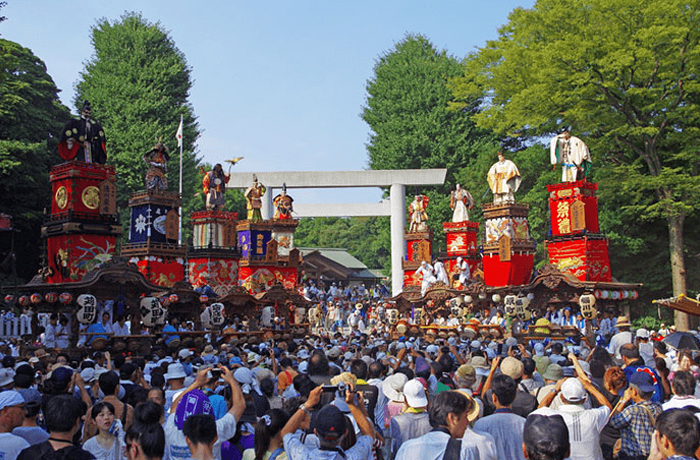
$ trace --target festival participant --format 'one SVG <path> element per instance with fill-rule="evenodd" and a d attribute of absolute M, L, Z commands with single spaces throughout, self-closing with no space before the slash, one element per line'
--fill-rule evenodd
<path fill-rule="evenodd" d="M 253 174 L 253 185 L 247 188 L 244 193 L 244 197 L 246 198 L 247 219 L 253 222 L 258 222 L 262 221 L 261 208 L 262 210 L 262 197 L 266 191 L 266 187 L 258 182 L 257 176 Z"/>
<path fill-rule="evenodd" d="M 143 156 L 143 160 L 148 166 L 148 170 L 145 177 L 146 187 L 147 190 L 158 190 L 160 191 L 167 190 L 167 178 L 165 174 L 167 171 L 167 162 L 169 161 L 169 157 L 167 149 L 161 142 L 157 142 L 153 148 Z"/>
<path fill-rule="evenodd" d="M 471 403 L 463 393 L 452 391 L 445 391 L 438 394 L 432 402 L 429 408 L 429 420 L 433 430 L 420 437 L 404 442 L 397 453 L 395 460 L 421 459 L 430 460 L 436 460 L 446 458 L 479 458 L 479 452 L 477 446 L 461 446 L 459 441 L 464 435 L 469 423 L 469 418 L 473 410 Z"/>
<path fill-rule="evenodd" d="M 202 181 L 203 192 L 206 198 L 206 209 L 210 211 L 221 211 L 225 209 L 225 197 L 226 185 L 230 179 L 230 175 L 224 173 L 221 164 L 216 164 L 213 169 L 205 174 Z"/>
<path fill-rule="evenodd" d="M 645 372 L 634 372 L 629 380 L 629 386 L 622 398 L 613 411 L 610 423 L 612 427 L 621 430 L 621 448 L 618 458 L 625 460 L 638 460 L 647 459 L 651 449 L 652 436 L 656 419 L 663 410 L 660 405 L 651 400 L 655 392 L 655 386 L 652 376 Z M 628 401 L 633 403 L 627 407 Z"/>
<path fill-rule="evenodd" d="M 585 143 L 579 138 L 571 135 L 568 127 L 558 135 L 553 138 L 550 143 L 550 161 L 552 165 L 562 164 L 562 182 L 573 182 L 585 179 L 591 164 L 591 159 L 589 150 Z"/>
<path fill-rule="evenodd" d="M 182 430 L 184 434 L 187 445 L 190 451 L 192 460 L 214 460 L 213 447 L 217 439 L 217 428 L 213 415 L 207 414 L 193 414 L 188 416 L 184 423 Z"/>
<path fill-rule="evenodd" d="M 64 126 L 58 139 L 59 144 L 58 149 L 60 155 L 64 160 L 69 161 L 75 160 L 87 163 L 91 163 L 106 164 L 106 137 L 101 125 L 91 118 L 91 104 L 86 100 L 83 104 L 81 111 L 81 117 L 69 120 Z"/>
<path fill-rule="evenodd" d="M 43 343 L 45 347 L 50 348 L 56 348 L 57 344 L 56 337 L 56 333 L 60 330 L 60 326 L 58 324 L 58 313 L 52 313 L 49 318 L 49 324 L 46 325 L 44 333 L 44 338 Z"/>
<path fill-rule="evenodd" d="M 516 165 L 510 160 L 505 159 L 503 153 L 499 151 L 497 154 L 498 158 L 498 162 L 492 165 L 487 176 L 489 186 L 494 196 L 494 204 L 515 203 L 514 194 L 519 188 L 521 181 L 520 173 Z"/>
<path fill-rule="evenodd" d="M 450 207 L 453 211 L 452 222 L 460 222 L 469 221 L 469 216 L 468 211 L 474 207 L 474 201 L 471 195 L 467 190 L 462 188 L 460 184 L 456 184 L 456 189 L 450 193 Z"/>

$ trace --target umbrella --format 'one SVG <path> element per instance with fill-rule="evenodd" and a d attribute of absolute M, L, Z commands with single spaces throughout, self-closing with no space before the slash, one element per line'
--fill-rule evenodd
<path fill-rule="evenodd" d="M 674 348 L 679 349 L 690 349 L 697 350 L 699 349 L 697 341 L 693 335 L 687 332 L 675 332 L 666 336 L 662 341 L 668 345 Z"/>

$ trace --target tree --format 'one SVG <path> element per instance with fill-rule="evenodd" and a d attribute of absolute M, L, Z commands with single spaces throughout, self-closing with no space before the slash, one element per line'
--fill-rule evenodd
<path fill-rule="evenodd" d="M 90 30 L 94 53 L 81 73 L 76 89 L 75 106 L 80 107 L 85 99 L 93 106 L 93 115 L 102 125 L 106 133 L 108 163 L 115 164 L 118 180 L 117 203 L 122 210 L 126 209 L 130 193 L 144 188 L 144 176 L 147 168 L 142 158 L 159 137 L 169 148 L 171 158 L 168 167 L 168 189 L 177 192 L 179 177 L 179 152 L 175 138 L 181 114 L 184 118 L 183 141 L 183 215 L 203 207 L 195 195 L 201 187 L 201 176 L 198 172 L 199 159 L 196 157 L 194 143 L 200 133 L 193 109 L 187 100 L 192 85 L 190 69 L 183 54 L 159 23 L 151 24 L 138 13 L 126 13 L 117 21 L 101 20 Z M 183 231 L 188 227 L 183 224 Z"/>
<path fill-rule="evenodd" d="M 437 50 L 426 36 L 409 34 L 391 50 L 378 57 L 374 69 L 374 76 L 366 83 L 367 99 L 361 117 L 370 127 L 370 139 L 367 145 L 370 169 L 405 169 L 448 168 L 446 183 L 442 186 L 406 190 L 407 198 L 416 193 L 430 196 L 429 213 L 429 224 L 435 231 L 435 247 L 445 246 L 441 223 L 451 218 L 448 192 L 459 181 L 469 188 L 470 184 L 464 182 L 465 177 L 456 177 L 458 170 L 466 165 L 482 151 L 492 150 L 493 137 L 483 130 L 476 127 L 469 115 L 478 107 L 478 99 L 472 98 L 466 101 L 462 111 L 448 111 L 447 107 L 453 96 L 448 86 L 449 79 L 461 75 L 463 71 L 460 61 L 443 50 Z"/>
<path fill-rule="evenodd" d="M 15 254 L 22 254 L 17 260 L 17 271 L 20 281 L 28 281 L 36 272 L 39 265 L 41 252 L 40 238 L 43 212 L 50 205 L 51 191 L 49 172 L 51 165 L 61 162 L 56 150 L 57 140 L 50 134 L 59 132 L 70 111 L 58 99 L 59 90 L 47 72 L 45 64 L 28 49 L 14 42 L 0 39 L 0 197 L 0 213 L 12 215 L 13 227 L 19 231 L 15 236 Z M 0 271 L 8 273 L 11 258 L 8 254 L 10 245 L 10 234 L 0 234 L 1 255 L 0 260 L 4 261 Z M 0 273 L 0 279 L 3 285 L 15 281 Z"/>
<path fill-rule="evenodd" d="M 700 111 L 698 106 L 700 91 L 697 76 L 700 70 L 699 29 L 700 2 L 696 0 L 647 1 L 619 0 L 539 0 L 531 10 L 517 9 L 510 14 L 508 24 L 499 30 L 499 36 L 466 60 L 464 76 L 454 79 L 455 109 L 464 108 L 464 98 L 487 97 L 484 111 L 473 114 L 478 126 L 517 138 L 532 139 L 551 134 L 563 126 L 572 125 L 579 136 L 584 137 L 597 157 L 593 161 L 613 169 L 617 180 L 609 185 L 630 198 L 624 206 L 640 219 L 647 221 L 664 220 L 667 228 L 673 290 L 676 295 L 686 292 L 684 225 L 686 218 L 696 213 L 700 204 L 697 192 L 700 188 L 698 145 Z M 687 316 L 677 316 L 677 327 L 687 328 Z"/>

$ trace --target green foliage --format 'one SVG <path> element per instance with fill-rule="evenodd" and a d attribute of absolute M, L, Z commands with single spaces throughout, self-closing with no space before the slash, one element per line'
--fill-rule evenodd
<path fill-rule="evenodd" d="M 467 58 L 464 75 L 451 81 L 456 101 L 451 104 L 453 109 L 464 109 L 464 99 L 486 97 L 483 111 L 474 114 L 477 125 L 520 140 L 537 140 L 568 124 L 589 145 L 594 157 L 594 166 L 608 169 L 611 174 L 601 178 L 601 196 L 609 197 L 604 190 L 609 187 L 616 207 L 608 210 L 601 197 L 601 217 L 615 245 L 627 246 L 627 257 L 640 252 L 644 246 L 652 246 L 657 251 L 661 245 L 671 246 L 668 231 L 651 235 L 648 229 L 664 224 L 670 229 L 682 230 L 684 218 L 694 219 L 700 206 L 700 159 L 698 152 L 700 83 L 696 79 L 700 70 L 699 25 L 700 2 L 696 0 L 647 1 L 617 0 L 539 0 L 532 9 L 516 9 L 510 15 L 509 22 L 499 30 L 499 37 Z M 685 272 L 677 265 L 672 272 L 675 288 L 685 283 Z M 681 236 L 680 247 L 687 249 L 686 243 Z"/>
<path fill-rule="evenodd" d="M 388 217 L 352 218 L 332 218 L 308 218 L 302 219 L 295 233 L 295 247 L 343 248 L 370 268 L 382 268 L 385 274 L 390 274 L 390 226 Z"/>
<path fill-rule="evenodd" d="M 138 13 L 126 13 L 117 21 L 101 20 L 90 30 L 94 53 L 86 63 L 76 87 L 75 105 L 80 108 L 83 100 L 89 100 L 93 108 L 93 115 L 102 125 L 106 133 L 108 163 L 115 164 L 118 180 L 117 200 L 125 221 L 128 199 L 131 193 L 145 188 L 144 178 L 147 168 L 142 156 L 149 151 L 159 137 L 170 150 L 170 161 L 168 165 L 168 190 L 177 191 L 179 179 L 179 151 L 175 136 L 180 120 L 180 116 L 184 116 L 183 143 L 183 215 L 188 216 L 191 211 L 203 209 L 201 198 L 197 199 L 201 186 L 201 177 L 198 173 L 199 160 L 196 155 L 194 144 L 200 131 L 193 110 L 187 99 L 192 85 L 191 72 L 184 55 L 159 23 L 151 24 Z M 190 227 L 183 221 L 183 232 Z"/>
<path fill-rule="evenodd" d="M 36 272 L 40 264 L 41 247 L 39 243 L 43 212 L 50 205 L 51 191 L 49 172 L 51 165 L 61 161 L 56 150 L 57 140 L 50 134 L 58 133 L 69 114 L 68 109 L 60 103 L 56 86 L 46 71 L 46 65 L 28 49 L 8 40 L 0 39 L 0 198 L 0 213 L 11 214 L 13 227 L 19 231 L 15 234 L 15 254 L 20 255 L 17 259 L 17 271 L 20 283 L 28 281 Z M 0 260 L 4 260 L 10 250 L 11 238 L 9 233 L 0 234 Z M 3 285 L 14 281 L 9 278 L 8 270 L 1 270 L 0 276 Z"/>

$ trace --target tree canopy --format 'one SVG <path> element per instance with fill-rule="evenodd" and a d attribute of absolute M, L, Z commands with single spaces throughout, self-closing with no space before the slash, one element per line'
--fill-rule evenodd
<path fill-rule="evenodd" d="M 28 49 L 14 42 L 0 39 L 0 197 L 0 213 L 11 215 L 13 219 L 13 227 L 19 231 L 15 237 L 15 254 L 22 254 L 17 260 L 17 273 L 21 281 L 27 281 L 35 274 L 40 262 L 41 248 L 39 244 L 43 212 L 50 203 L 51 191 L 49 172 L 51 165 L 60 162 L 56 149 L 57 139 L 51 135 L 59 132 L 70 112 L 58 99 L 59 90 L 47 72 L 45 64 Z M 5 261 L 0 268 L 0 278 L 3 284 L 10 283 L 10 234 L 0 235 L 0 262 Z"/>
<path fill-rule="evenodd" d="M 595 154 L 594 162 L 612 170 L 614 178 L 605 185 L 626 198 L 620 205 L 638 219 L 649 222 L 665 221 L 668 233 L 664 239 L 669 247 L 674 294 L 686 292 L 684 228 L 686 218 L 696 214 L 700 203 L 697 192 L 700 188 L 700 158 L 697 147 L 700 85 L 696 78 L 700 69 L 699 28 L 700 3 L 696 0 L 652 0 L 645 2 L 626 0 L 540 0 L 530 9 L 515 9 L 509 17 L 509 22 L 499 30 L 499 37 L 467 58 L 464 75 L 452 81 L 456 101 L 451 105 L 456 109 L 464 109 L 464 98 L 485 97 L 483 110 L 474 114 L 477 125 L 514 138 L 535 140 L 570 124 L 577 136 L 584 138 Z"/>
<path fill-rule="evenodd" d="M 94 53 L 87 62 L 76 86 L 75 106 L 80 107 L 85 99 L 92 104 L 94 118 L 101 123 L 106 133 L 108 162 L 116 166 L 118 181 L 118 205 L 125 211 L 130 193 L 145 188 L 144 177 L 147 168 L 142 158 L 153 146 L 158 137 L 170 150 L 168 169 L 169 190 L 178 191 L 179 162 L 179 151 L 175 137 L 181 116 L 184 116 L 183 143 L 183 213 L 186 217 L 190 211 L 202 209 L 201 201 L 194 196 L 200 187 L 201 177 L 198 171 L 199 160 L 195 153 L 195 141 L 200 132 L 192 106 L 188 101 L 189 92 L 192 85 L 191 72 L 184 55 L 159 23 L 150 23 L 138 13 L 125 13 L 118 21 L 101 20 L 90 30 Z"/>

